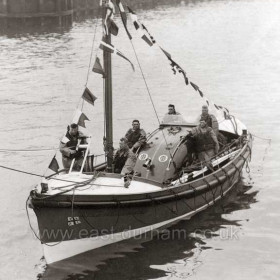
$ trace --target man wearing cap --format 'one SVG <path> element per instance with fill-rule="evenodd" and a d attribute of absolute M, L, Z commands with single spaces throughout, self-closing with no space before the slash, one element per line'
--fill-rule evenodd
<path fill-rule="evenodd" d="M 83 155 L 81 151 L 77 150 L 76 149 L 77 146 L 80 139 L 81 144 L 86 144 L 86 138 L 78 129 L 78 125 L 74 123 L 72 123 L 68 128 L 68 130 L 66 134 L 62 139 L 60 143 L 59 149 L 62 154 L 62 161 L 64 168 L 69 169 L 71 165 L 73 159 L 75 159 L 75 163 L 73 167 L 73 169 L 78 170 L 78 172 L 81 168 L 83 160 Z"/>
<path fill-rule="evenodd" d="M 140 128 L 140 124 L 139 120 L 133 120 L 132 124 L 132 128 L 129 129 L 126 133 L 124 138 L 126 138 L 128 146 L 133 152 L 136 152 L 138 148 L 142 147 L 145 145 L 146 141 L 146 134 L 144 130 Z"/>
<path fill-rule="evenodd" d="M 202 108 L 202 113 L 200 117 L 200 120 L 204 120 L 208 126 L 209 127 L 211 127 L 216 135 L 217 136 L 218 136 L 219 130 L 218 122 L 215 116 L 211 114 L 211 115 L 209 114 L 208 107 L 207 105 L 203 105 Z"/>

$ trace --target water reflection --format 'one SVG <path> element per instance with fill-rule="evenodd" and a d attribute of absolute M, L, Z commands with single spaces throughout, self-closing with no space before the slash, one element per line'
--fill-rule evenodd
<path fill-rule="evenodd" d="M 226 229 L 232 229 L 241 226 L 240 221 L 236 220 L 230 220 L 223 217 L 224 214 L 228 214 L 243 209 L 248 209 L 252 203 L 256 203 L 256 197 L 257 191 L 249 191 L 253 187 L 240 182 L 236 188 L 222 200 L 207 210 L 194 216 L 191 220 L 183 220 L 170 228 L 155 233 L 154 237 L 147 236 L 140 239 L 135 239 L 126 241 L 85 253 L 79 256 L 73 257 L 66 261 L 62 261 L 54 265 L 46 266 L 45 271 L 38 275 L 38 279 L 45 280 L 50 279 L 54 280 L 95 279 L 152 279 L 167 276 L 175 276 L 180 278 L 184 278 L 192 275 L 201 264 L 199 257 L 202 251 L 210 249 L 213 250 L 219 250 L 208 245 L 208 240 L 216 238 L 223 238 L 220 233 Z M 177 271 L 176 266 L 179 263 L 184 266 L 183 272 Z"/>

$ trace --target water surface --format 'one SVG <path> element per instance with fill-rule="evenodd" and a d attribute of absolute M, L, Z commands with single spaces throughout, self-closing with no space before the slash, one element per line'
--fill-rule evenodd
<path fill-rule="evenodd" d="M 0 279 L 201 279 L 279 279 L 279 253 L 280 249 L 279 234 L 279 165 L 280 153 L 279 110 L 280 106 L 279 87 L 280 59 L 280 1 L 216 1 L 184 2 L 174 5 L 157 6 L 152 10 L 137 10 L 139 17 L 147 26 L 156 39 L 186 71 L 191 81 L 198 84 L 207 97 L 218 104 L 226 106 L 236 117 L 244 121 L 253 135 L 273 139 L 270 148 L 267 141 L 255 137 L 250 179 L 244 170 L 244 178 L 235 192 L 225 200 L 189 221 L 182 221 L 171 229 L 184 229 L 189 234 L 184 238 L 164 239 L 164 233 L 151 239 L 143 240 L 133 240 L 75 258 L 56 266 L 46 267 L 42 254 L 40 242 L 34 238 L 29 228 L 25 210 L 25 201 L 33 185 L 38 183 L 38 178 L 0 169 L 1 182 L 0 210 L 1 214 L 1 249 L 0 254 L 1 270 Z M 0 97 L 1 149 L 55 148 L 71 117 L 85 86 L 95 26 L 99 19 L 89 19 L 74 24 L 71 28 L 61 32 L 6 35 L 0 37 Z M 123 31 L 113 43 L 134 62 L 136 69 L 135 74 L 126 61 L 116 58 L 113 63 L 114 83 L 114 134 L 116 143 L 131 124 L 133 118 L 141 119 L 141 126 L 149 133 L 157 126 L 157 121 L 131 46 Z M 186 87 L 181 76 L 172 74 L 169 64 L 157 46 L 150 48 L 141 40 L 135 40 L 134 44 L 159 116 L 163 116 L 169 103 L 175 104 L 178 111 L 190 116 L 199 114 L 202 101 L 192 87 Z M 27 152 L 4 152 L 0 151 L 0 164 L 38 174 L 44 173 L 55 151 Z M 95 153 L 102 153 L 103 120 L 102 97 L 102 78 L 90 72 L 88 86 L 98 98 L 94 107 L 85 104 L 85 112 L 92 121 L 86 125 L 93 135 Z M 95 54 L 97 50 L 102 31 L 98 27 L 93 48 Z"/>

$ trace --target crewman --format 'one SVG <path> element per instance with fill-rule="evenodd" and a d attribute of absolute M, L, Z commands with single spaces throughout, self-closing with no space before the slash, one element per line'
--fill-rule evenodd
<path fill-rule="evenodd" d="M 209 114 L 208 107 L 207 105 L 203 105 L 202 108 L 202 113 L 200 117 L 200 120 L 204 120 L 208 126 L 209 127 L 211 127 L 214 131 L 216 135 L 217 136 L 218 136 L 219 130 L 218 122 L 215 116 L 211 114 L 211 115 Z"/>
<path fill-rule="evenodd" d="M 75 163 L 73 167 L 73 170 L 80 170 L 82 165 L 83 159 L 83 155 L 81 151 L 77 150 L 76 150 L 78 143 L 82 144 L 86 144 L 86 136 L 83 135 L 78 129 L 78 125 L 74 123 L 72 123 L 68 128 L 68 130 L 66 134 L 61 141 L 59 149 L 62 154 L 62 161 L 64 168 L 68 169 L 71 165 L 73 159 L 75 158 Z"/>
<path fill-rule="evenodd" d="M 180 113 L 178 112 L 176 112 L 175 107 L 175 105 L 171 104 L 169 104 L 168 107 L 168 113 L 165 115 L 180 115 Z"/>
<path fill-rule="evenodd" d="M 116 152 L 114 156 L 113 162 L 114 166 L 114 172 L 116 173 L 120 173 L 123 175 L 131 174 L 135 165 L 137 157 L 136 156 L 129 148 L 127 139 L 125 138 L 121 138 L 119 144 L 119 148 Z"/>
<path fill-rule="evenodd" d="M 126 138 L 128 146 L 133 152 L 136 152 L 138 149 L 139 148 L 143 147 L 146 143 L 146 134 L 144 130 L 140 128 L 140 124 L 139 120 L 133 120 L 132 124 L 132 128 L 129 129 L 126 133 L 124 138 Z"/>
<path fill-rule="evenodd" d="M 193 129 L 192 128 L 191 134 L 194 139 L 195 149 L 198 155 L 198 159 L 202 162 L 207 166 L 209 170 L 213 171 L 214 170 L 212 165 L 210 161 L 217 153 L 218 155 L 219 147 L 219 143 L 217 139 L 216 135 L 211 127 L 208 126 L 205 120 L 201 120 L 199 125 Z"/>

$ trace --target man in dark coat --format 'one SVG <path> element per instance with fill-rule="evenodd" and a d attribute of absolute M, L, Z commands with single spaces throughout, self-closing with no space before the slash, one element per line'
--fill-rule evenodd
<path fill-rule="evenodd" d="M 64 168 L 68 169 L 71 165 L 73 159 L 75 158 L 75 163 L 73 169 L 78 170 L 81 168 L 83 160 L 83 156 L 82 152 L 76 149 L 79 142 L 81 144 L 86 144 L 86 138 L 78 129 L 78 125 L 74 123 L 68 127 L 68 130 L 66 134 L 62 139 L 59 147 L 60 151 L 62 154 L 62 161 Z"/>
<path fill-rule="evenodd" d="M 206 122 L 203 120 L 201 120 L 199 125 L 193 129 L 192 128 L 191 134 L 194 140 L 196 152 L 198 153 L 198 159 L 211 170 L 213 171 L 213 168 L 211 163 L 211 159 L 218 153 L 219 149 L 219 143 L 215 134 L 212 128 L 208 126 Z"/>
<path fill-rule="evenodd" d="M 219 132 L 218 122 L 215 116 L 211 114 L 209 114 L 208 107 L 207 105 L 203 105 L 202 108 L 202 113 L 200 117 L 200 120 L 204 120 L 208 126 L 212 128 L 216 135 L 217 137 Z"/>
<path fill-rule="evenodd" d="M 125 138 L 121 138 L 119 144 L 119 148 L 116 152 L 114 156 L 113 165 L 114 163 L 114 172 L 116 173 L 120 173 L 124 175 L 132 173 L 134 167 L 137 159 L 136 155 L 129 149 L 127 139 Z"/>
<path fill-rule="evenodd" d="M 146 142 L 146 134 L 144 130 L 140 128 L 140 124 L 139 120 L 133 120 L 132 124 L 132 128 L 129 129 L 126 133 L 124 138 L 126 138 L 128 146 L 133 152 L 136 152 L 138 149 L 139 148 L 144 146 Z"/>

